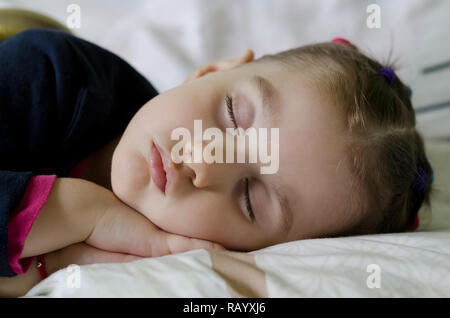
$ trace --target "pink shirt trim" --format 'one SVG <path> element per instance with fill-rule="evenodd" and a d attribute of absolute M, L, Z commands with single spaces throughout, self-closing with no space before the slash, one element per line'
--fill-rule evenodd
<path fill-rule="evenodd" d="M 43 206 L 47 200 L 57 175 L 38 175 L 31 177 L 28 183 L 24 194 L 19 204 L 10 217 L 8 224 L 8 244 L 7 249 L 8 259 L 11 269 L 17 274 L 23 274 L 27 272 L 32 263 L 33 257 L 29 257 L 20 259 L 20 256 L 23 250 L 26 238 L 32 226 Z M 69 172 L 69 177 L 77 178 L 81 178 L 86 162 L 86 158 L 76 166 Z"/>
<path fill-rule="evenodd" d="M 47 199 L 49 195 L 57 175 L 39 175 L 31 177 L 21 201 L 10 217 L 8 225 L 8 242 L 7 251 L 9 263 L 12 270 L 18 274 L 24 274 L 29 268 L 32 262 L 33 257 L 28 257 L 20 260 L 20 256 L 23 250 L 26 238 L 35 220 Z"/>

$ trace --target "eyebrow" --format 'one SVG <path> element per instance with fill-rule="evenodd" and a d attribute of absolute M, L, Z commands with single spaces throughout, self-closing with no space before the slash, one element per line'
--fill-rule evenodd
<path fill-rule="evenodd" d="M 250 84 L 254 86 L 260 95 L 263 112 L 263 118 L 272 126 L 277 126 L 278 122 L 279 111 L 278 98 L 278 93 L 275 87 L 270 81 L 263 77 L 259 75 L 253 75 L 249 80 Z"/>
<path fill-rule="evenodd" d="M 273 84 L 265 78 L 259 75 L 255 75 L 250 78 L 250 83 L 257 89 L 261 99 L 263 111 L 263 117 L 273 126 L 278 124 L 279 109 L 277 91 Z M 281 211 L 281 222 L 280 231 L 287 233 L 290 231 L 293 223 L 293 212 L 288 198 L 279 183 L 270 183 L 271 187 L 276 195 Z"/>

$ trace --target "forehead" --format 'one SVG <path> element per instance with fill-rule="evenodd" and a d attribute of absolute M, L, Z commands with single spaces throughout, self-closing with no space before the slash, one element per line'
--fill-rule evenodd
<path fill-rule="evenodd" d="M 316 159 L 318 164 L 332 165 L 341 160 L 346 152 L 345 136 L 347 136 L 346 119 L 342 108 L 333 97 L 317 87 L 308 77 L 299 72 L 289 71 L 284 67 L 261 62 L 261 67 L 258 63 L 248 69 L 246 77 L 260 76 L 267 80 L 273 88 L 274 97 L 269 102 L 274 111 L 268 113 L 276 113 L 276 121 L 269 120 L 260 123 L 270 125 L 266 128 L 279 128 L 280 136 L 280 160 L 284 160 L 288 164 L 293 158 L 308 157 Z"/>
<path fill-rule="evenodd" d="M 347 134 L 344 114 L 340 107 L 334 102 L 332 97 L 325 95 L 306 78 L 300 74 L 287 71 L 284 68 L 261 70 L 259 74 L 271 82 L 275 89 L 277 97 L 273 101 L 279 109 L 277 124 L 279 129 L 279 169 L 276 175 L 266 175 L 269 182 L 277 180 L 285 190 L 294 214 L 294 227 L 308 223 L 308 230 L 317 232 L 328 231 L 327 227 L 337 226 L 344 219 L 336 215 L 336 206 L 342 206 L 348 197 L 346 190 L 351 175 L 346 164 L 346 149 L 345 138 Z M 311 221 L 315 218 L 318 227 L 311 226 Z M 304 232 L 296 228 L 295 232 Z"/>

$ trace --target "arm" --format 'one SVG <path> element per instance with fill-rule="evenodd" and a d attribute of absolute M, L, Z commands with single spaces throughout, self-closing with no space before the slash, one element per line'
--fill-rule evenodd
<path fill-rule="evenodd" d="M 111 198 L 110 191 L 94 183 L 85 180 L 73 178 L 57 178 L 46 202 L 39 213 L 26 239 L 21 258 L 47 253 L 86 240 L 93 230 L 95 226 L 106 210 Z"/>
<path fill-rule="evenodd" d="M 110 252 L 97 249 L 85 243 L 77 243 L 57 251 L 52 252 L 44 255 L 46 266 L 46 271 L 49 276 L 55 272 L 72 264 L 76 264 L 81 265 L 97 263 L 113 263 L 128 262 L 140 259 L 142 258 L 137 256 Z M 31 266 L 27 273 L 13 277 L 0 277 L 0 297 L 20 297 L 25 295 L 30 289 L 41 281 L 40 275 L 36 265 L 36 258 L 33 258 Z"/>
<path fill-rule="evenodd" d="M 47 200 L 33 224 L 25 242 L 20 258 L 24 258 L 52 252 L 76 243 L 85 242 L 94 247 L 108 251 L 146 257 L 151 257 L 182 252 L 195 248 L 224 249 L 219 244 L 192 238 L 185 237 L 163 231 L 151 222 L 143 215 L 125 204 L 111 191 L 92 182 L 81 179 L 71 178 L 56 178 L 53 187 Z"/>
<path fill-rule="evenodd" d="M 126 262 L 146 257 L 153 257 L 182 252 L 198 248 L 225 250 L 218 244 L 162 231 L 141 214 L 126 205 L 116 197 L 114 193 L 94 183 L 81 179 L 57 178 L 47 201 L 34 222 L 26 241 L 21 258 L 26 257 L 45 254 L 48 275 L 73 263 L 81 265 L 86 264 L 110 262 Z M 33 259 L 30 269 L 25 274 L 12 277 L 0 277 L 0 297 L 15 297 L 23 295 L 36 284 L 40 282 L 41 278 L 36 267 L 36 260 Z"/>
<path fill-rule="evenodd" d="M 35 285 L 41 281 L 41 278 L 38 270 L 36 266 L 36 259 L 34 258 L 31 264 L 30 268 L 25 274 L 19 275 L 12 277 L 0 277 L 0 297 L 20 297 L 24 295 Z M 47 271 L 49 275 L 57 270 L 57 265 L 59 262 L 59 251 L 45 254 L 46 265 Z"/>
<path fill-rule="evenodd" d="M 29 187 L 30 181 L 42 177 L 66 176 L 76 162 L 104 144 L 106 140 L 124 130 L 127 124 L 136 111 L 147 101 L 157 93 L 149 82 L 128 64 L 110 52 L 91 43 L 64 32 L 52 30 L 27 30 L 0 43 L 0 149 L 0 276 L 11 276 L 24 273 L 30 265 L 31 259 L 18 259 L 22 255 L 28 255 L 27 246 L 23 252 L 25 239 L 49 194 L 51 187 L 46 187 L 45 200 L 32 199 L 36 195 L 42 197 L 44 187 Z M 13 226 L 9 227 L 8 223 L 14 218 L 14 212 L 25 211 L 17 205 L 22 202 L 27 211 L 19 216 Z M 34 189 L 33 193 L 28 201 L 24 194 L 27 188 Z M 66 238 L 72 242 L 73 236 Z"/>

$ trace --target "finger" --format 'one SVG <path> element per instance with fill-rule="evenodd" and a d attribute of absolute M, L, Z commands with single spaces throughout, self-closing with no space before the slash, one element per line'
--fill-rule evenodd
<path fill-rule="evenodd" d="M 81 265 L 101 263 L 118 263 L 129 262 L 143 258 L 138 256 L 127 254 L 111 252 L 99 249 L 91 246 L 85 243 L 79 243 L 70 246 L 63 249 L 60 255 L 61 265 L 63 266 L 67 266 L 71 264 L 76 264 Z"/>
<path fill-rule="evenodd" d="M 199 249 L 216 250 L 226 250 L 222 245 L 209 241 L 187 237 L 169 233 L 168 232 L 166 236 L 167 250 L 167 254 L 173 254 L 185 252 L 191 250 Z"/>
<path fill-rule="evenodd" d="M 216 63 L 216 68 L 219 69 L 228 69 L 236 66 L 243 63 L 248 62 L 254 59 L 254 54 L 253 50 L 249 49 L 247 49 L 244 55 L 234 58 Z"/>
<path fill-rule="evenodd" d="M 198 69 L 191 73 L 185 81 L 185 83 L 191 81 L 204 75 L 207 73 L 216 71 L 216 67 L 212 64 L 211 64 L 199 69 Z"/>
<path fill-rule="evenodd" d="M 90 263 L 94 264 L 95 263 L 118 263 L 129 262 L 137 260 L 144 258 L 139 256 L 128 254 L 110 252 L 98 249 L 91 247 L 93 249 L 89 252 L 91 253 L 89 257 L 90 259 Z"/>

